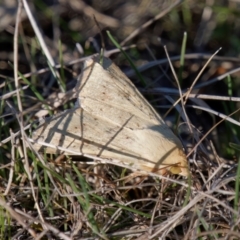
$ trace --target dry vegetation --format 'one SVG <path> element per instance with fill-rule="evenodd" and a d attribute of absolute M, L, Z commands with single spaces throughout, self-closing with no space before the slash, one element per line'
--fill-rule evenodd
<path fill-rule="evenodd" d="M 29 12 L 25 11 L 28 5 L 26 1 L 17 6 L 15 1 L 3 0 L 0 10 L 0 138 L 0 239 L 184 239 L 240 239 L 239 188 L 240 171 L 239 162 L 239 83 L 239 49 L 240 7 L 238 2 L 229 0 L 221 5 L 220 1 L 179 1 L 148 0 L 140 1 L 76 1 L 31 1 Z M 100 51 L 104 41 L 106 54 L 124 71 L 151 103 L 162 115 L 182 141 L 189 161 L 191 176 L 188 180 L 174 175 L 162 176 L 134 174 L 129 170 L 109 164 L 89 164 L 91 160 L 80 157 L 69 158 L 64 156 L 40 155 L 28 148 L 29 124 L 36 128 L 39 118 L 58 113 L 73 106 L 75 101 L 71 93 L 81 69 L 81 63 L 86 56 Z M 138 69 L 141 79 L 132 69 L 128 61 L 106 34 L 108 29 L 122 47 Z M 174 77 L 162 45 L 166 45 L 177 76 Z M 223 48 L 211 60 L 211 54 L 217 51 L 219 47 Z M 183 94 L 182 104 L 176 101 Z M 102 30 L 102 37 L 99 33 L 99 26 Z M 181 87 L 181 95 L 178 88 L 178 83 Z"/>

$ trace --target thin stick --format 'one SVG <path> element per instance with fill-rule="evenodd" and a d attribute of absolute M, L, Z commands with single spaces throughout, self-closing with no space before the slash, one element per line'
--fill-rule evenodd
<path fill-rule="evenodd" d="M 157 15 L 153 18 L 148 21 L 139 28 L 134 31 L 123 41 L 119 44 L 122 46 L 124 45 L 129 41 L 140 33 L 146 28 L 156 21 L 157 20 L 158 20 L 162 17 L 164 16 L 171 11 L 171 10 L 182 2 L 184 1 L 180 0 L 177 0 L 176 2 L 164 10 L 162 11 Z"/>
<path fill-rule="evenodd" d="M 215 128 L 227 118 L 231 116 L 239 111 L 240 111 L 240 108 L 238 109 L 221 120 L 217 123 L 203 136 L 194 147 L 188 154 L 187 157 L 189 157 L 202 142 L 210 133 L 214 128 Z"/>
<path fill-rule="evenodd" d="M 184 104 L 182 92 L 181 87 L 179 83 L 178 79 L 172 64 L 169 57 L 168 52 L 166 48 L 166 46 L 164 46 L 164 49 L 167 57 L 169 61 L 170 67 L 176 81 L 178 87 L 179 93 L 180 96 L 179 101 L 181 101 L 182 109 L 183 112 L 188 125 L 189 129 L 191 133 L 193 132 L 191 126 L 190 121 L 188 117 L 184 106 L 186 104 Z"/>
<path fill-rule="evenodd" d="M 188 97 L 197 81 L 198 81 L 203 72 L 207 66 L 213 58 L 221 49 L 220 47 L 209 59 L 203 67 L 199 73 L 190 87 L 188 91 L 185 96 L 185 99 L 184 104 L 186 104 Z"/>

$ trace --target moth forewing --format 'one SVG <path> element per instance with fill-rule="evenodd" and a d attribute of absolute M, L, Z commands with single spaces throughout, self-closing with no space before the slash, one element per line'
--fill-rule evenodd
<path fill-rule="evenodd" d="M 75 89 L 79 97 L 80 103 L 83 108 L 88 107 L 94 112 L 99 112 L 99 108 L 96 108 L 88 101 L 91 100 L 101 103 L 103 108 L 106 104 L 111 105 L 113 109 L 118 108 L 125 112 L 129 112 L 144 119 L 160 121 L 161 123 L 165 123 L 152 107 L 141 94 L 129 79 L 122 73 L 120 69 L 107 58 L 103 58 L 103 65 L 98 64 L 99 58 L 98 56 L 93 59 L 89 59 L 85 61 L 83 71 L 79 78 L 79 80 Z"/>
<path fill-rule="evenodd" d="M 173 167 L 179 167 L 181 170 L 181 175 L 186 175 L 184 164 L 184 155 L 177 146 L 169 140 L 168 144 L 160 138 L 158 129 L 151 129 L 151 126 L 141 129 L 134 129 L 130 127 L 138 120 L 134 117 L 127 122 L 124 126 L 118 126 L 110 121 L 108 122 L 103 118 L 94 116 L 81 108 L 69 110 L 62 114 L 46 121 L 41 125 L 36 130 L 33 134 L 33 139 L 37 141 L 44 142 L 59 148 L 67 149 L 67 154 L 72 156 L 72 152 L 77 152 L 80 154 L 84 154 L 109 159 L 119 160 L 119 162 L 124 164 L 146 172 L 153 172 L 160 173 L 165 170 L 170 169 Z M 57 149 L 46 147 L 46 153 L 59 153 L 61 152 Z M 35 149 L 39 150 L 42 145 L 35 145 Z M 145 141 L 150 141 L 150 145 Z"/>
<path fill-rule="evenodd" d="M 76 86 L 76 90 L 79 97 L 78 102 L 81 107 L 69 110 L 49 120 L 46 120 L 44 124 L 40 125 L 33 134 L 33 139 L 42 141 L 52 145 L 65 148 L 70 152 L 77 152 L 110 160 L 113 159 L 113 165 L 117 161 L 133 168 L 146 172 L 154 172 L 162 174 L 167 170 L 184 176 L 188 176 L 188 169 L 186 157 L 182 149 L 182 144 L 152 107 L 145 99 L 126 76 L 107 58 L 103 58 L 103 67 L 98 62 L 98 58 L 90 59 L 85 62 L 83 71 Z M 55 153 L 58 151 L 47 148 L 47 152 Z M 35 147 L 39 150 L 39 144 Z"/>

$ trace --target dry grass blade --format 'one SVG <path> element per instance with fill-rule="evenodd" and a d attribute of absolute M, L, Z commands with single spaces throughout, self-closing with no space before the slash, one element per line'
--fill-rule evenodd
<path fill-rule="evenodd" d="M 197 144 L 196 143 L 195 147 L 187 154 L 190 155 L 194 152 L 195 148 L 197 148 L 208 135 L 209 134 L 211 133 L 214 128 L 215 128 L 229 117 L 240 111 L 240 108 L 238 109 L 232 113 L 225 117 L 217 123 L 203 136 L 201 140 L 199 140 Z"/>

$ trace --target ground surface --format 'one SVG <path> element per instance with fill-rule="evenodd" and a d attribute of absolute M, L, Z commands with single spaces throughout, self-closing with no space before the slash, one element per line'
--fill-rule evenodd
<path fill-rule="evenodd" d="M 14 1 L 2 0 L 0 7 L 0 135 L 1 139 L 0 152 L 0 206 L 0 239 L 148 239 L 240 239 L 239 230 L 239 176 L 238 172 L 239 150 L 239 112 L 227 117 L 239 108 L 239 32 L 240 24 L 239 20 L 240 8 L 238 1 L 121 1 L 32 1 L 29 7 L 36 22 L 36 28 L 30 20 L 29 13 L 23 10 L 20 16 L 16 13 L 19 8 Z M 31 122 L 35 128 L 39 118 L 59 113 L 74 106 L 75 100 L 72 90 L 81 71 L 83 58 L 99 52 L 102 46 L 105 50 L 104 54 L 109 57 L 120 67 L 152 105 L 164 118 L 167 123 L 180 138 L 188 158 L 191 177 L 187 179 L 171 174 L 158 177 L 140 174 L 109 164 L 89 165 L 90 160 L 77 157 L 67 158 L 61 155 L 39 155 L 27 147 L 27 136 L 32 136 L 27 127 L 25 136 L 23 130 Z M 107 31 L 114 37 L 139 71 L 139 76 L 134 70 L 126 57 L 111 40 Z M 180 97 L 179 84 L 183 94 L 190 89 L 188 96 L 184 95 L 182 101 L 168 111 Z M 175 78 L 163 46 L 165 45 L 176 73 Z M 15 90 L 18 86 L 22 89 L 18 98 Z M 222 48 L 213 59 L 209 59 L 220 47 Z M 27 8 L 27 3 L 23 2 L 22 9 Z M 41 31 L 41 36 L 37 36 L 37 30 Z M 16 38 L 14 47 L 14 33 Z M 16 36 L 16 28 L 19 32 Z"/>

